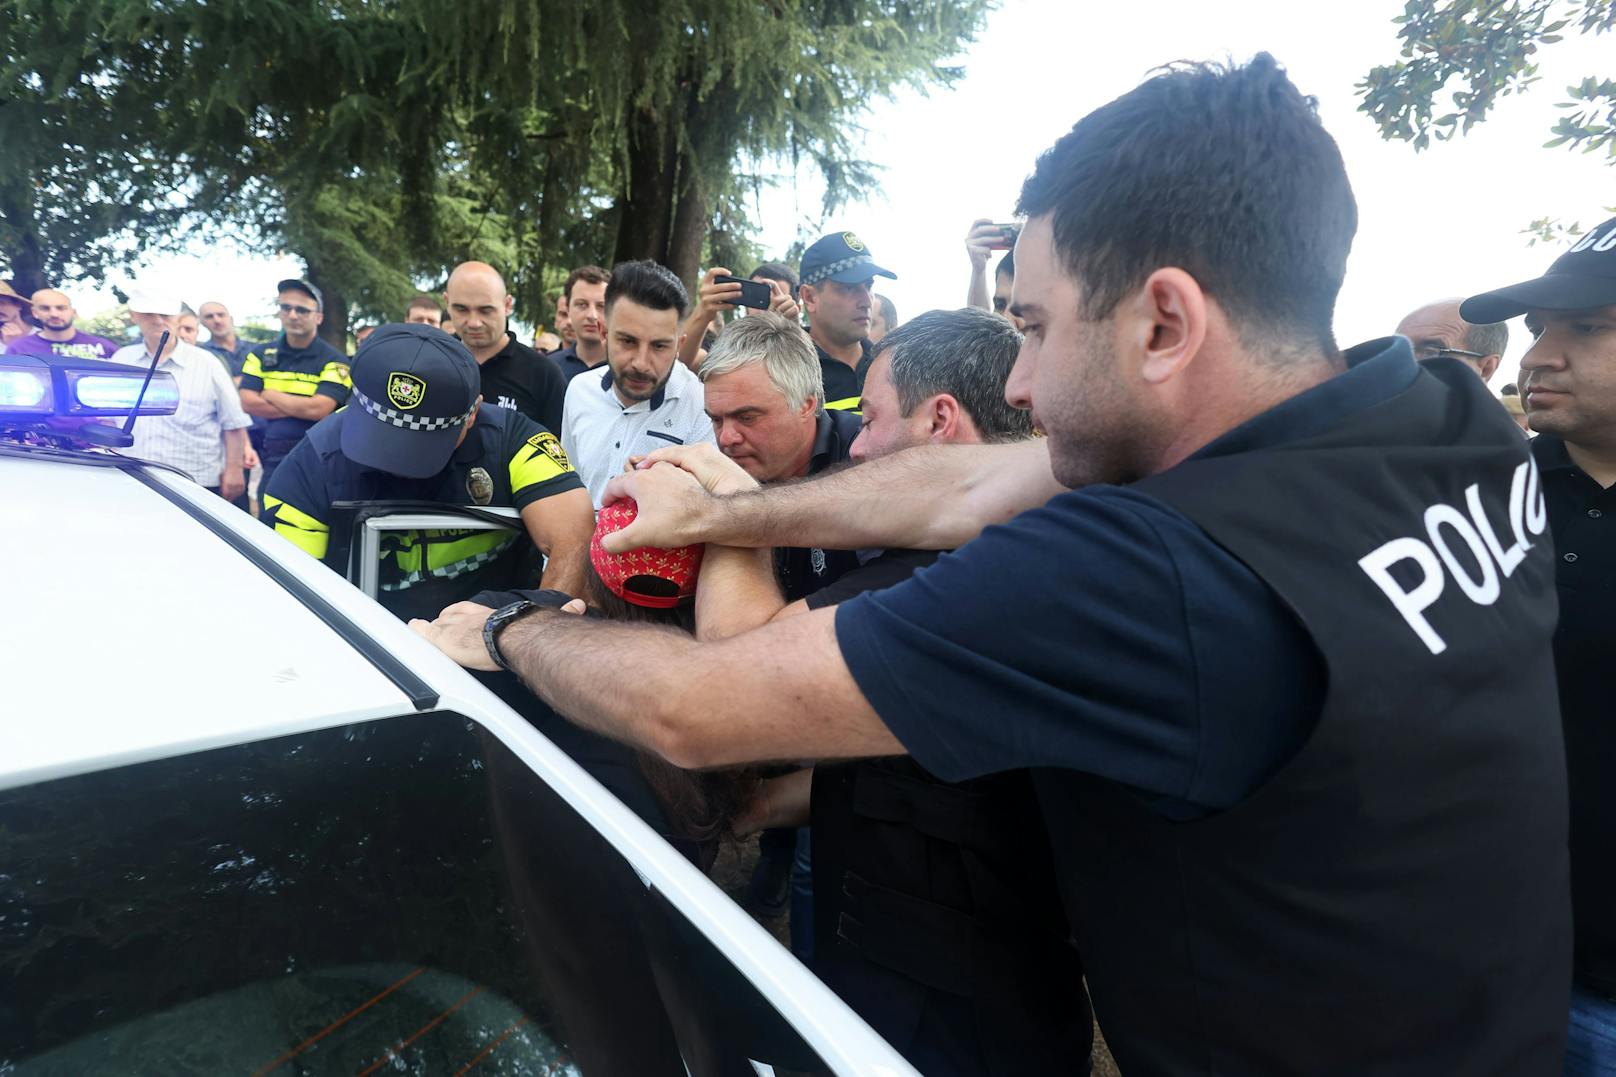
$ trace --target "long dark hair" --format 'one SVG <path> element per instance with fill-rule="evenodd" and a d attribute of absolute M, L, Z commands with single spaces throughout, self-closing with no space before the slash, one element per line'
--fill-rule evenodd
<path fill-rule="evenodd" d="M 728 768 L 720 770 L 696 771 L 679 768 L 651 752 L 640 750 L 636 752 L 639 770 L 681 837 L 704 846 L 713 846 L 730 836 L 733 821 L 757 788 L 762 774 L 756 767 Z M 585 575 L 584 599 L 593 614 L 612 620 L 668 625 L 694 635 L 695 623 L 693 602 L 682 602 L 670 608 L 653 608 L 630 603 L 612 592 L 589 563 Z"/>

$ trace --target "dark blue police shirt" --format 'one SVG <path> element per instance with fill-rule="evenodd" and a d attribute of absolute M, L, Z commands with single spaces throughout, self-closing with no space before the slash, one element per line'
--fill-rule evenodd
<path fill-rule="evenodd" d="M 835 626 L 841 651 L 861 691 L 918 763 L 949 782 L 1022 767 L 1057 767 L 1087 772 L 1128 785 L 1170 819 L 1193 819 L 1235 805 L 1256 789 L 1301 747 L 1317 723 L 1325 692 L 1324 663 L 1302 625 L 1260 579 L 1183 515 L 1156 499 L 1126 487 L 1095 485 L 1061 494 L 983 535 L 896 587 L 854 598 L 838 607 Z M 1264 450 L 1329 429 L 1337 420 L 1406 390 L 1417 372 L 1407 341 L 1396 338 L 1378 353 L 1227 433 L 1196 454 L 1221 455 Z"/>
<path fill-rule="evenodd" d="M 568 345 L 564 348 L 548 354 L 548 358 L 554 361 L 563 374 L 564 381 L 569 382 L 573 377 L 594 369 L 587 364 L 577 355 L 575 345 Z"/>

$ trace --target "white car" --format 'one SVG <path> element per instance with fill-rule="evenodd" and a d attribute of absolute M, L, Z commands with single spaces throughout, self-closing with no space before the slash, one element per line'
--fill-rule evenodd
<path fill-rule="evenodd" d="M 110 429 L 70 430 L 84 416 L 113 414 L 126 368 L 63 364 L 0 355 L 0 1016 L 0 1074 L 600 1074 L 913 1073 L 904 1060 L 661 837 L 535 727 L 347 581 L 177 472 L 84 447 L 85 437 L 115 445 Z M 174 390 L 157 376 L 145 404 Z"/>

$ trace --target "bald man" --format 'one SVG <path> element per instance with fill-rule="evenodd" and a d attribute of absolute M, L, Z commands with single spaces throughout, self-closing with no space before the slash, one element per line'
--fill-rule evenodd
<path fill-rule="evenodd" d="M 77 331 L 74 327 L 76 312 L 68 296 L 56 289 L 40 289 L 31 296 L 33 317 L 40 327 L 35 334 L 15 338 L 7 346 L 8 353 L 17 355 L 56 356 L 92 359 L 109 359 L 120 346 L 104 337 Z"/>
<path fill-rule="evenodd" d="M 1412 343 L 1416 359 L 1423 361 L 1441 358 L 1451 358 L 1461 360 L 1486 383 L 1499 366 L 1508 341 L 1508 329 L 1506 323 L 1474 324 L 1464 321 L 1459 314 L 1460 298 L 1450 298 L 1430 303 L 1408 314 L 1397 327 L 1396 334 L 1408 338 Z"/>
<path fill-rule="evenodd" d="M 481 262 L 465 262 L 456 267 L 448 279 L 444 297 L 455 332 L 479 363 L 484 403 L 515 410 L 559 435 L 566 387 L 558 366 L 520 342 L 507 325 L 514 303 L 500 274 L 492 266 Z"/>

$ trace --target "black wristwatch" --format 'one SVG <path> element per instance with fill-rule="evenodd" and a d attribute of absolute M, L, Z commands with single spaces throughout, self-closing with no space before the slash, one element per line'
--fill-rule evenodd
<path fill-rule="evenodd" d="M 522 599 L 494 611 L 485 622 L 483 630 L 483 639 L 489 655 L 499 668 L 509 672 L 516 672 L 500 652 L 498 645 L 498 635 L 506 627 L 531 611 L 541 608 L 530 600 Z"/>

